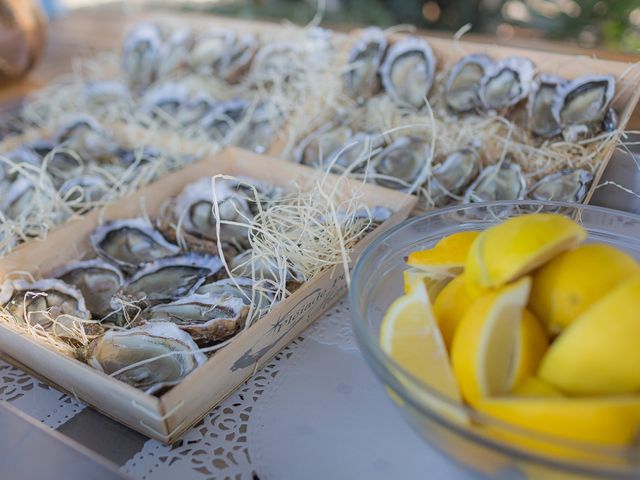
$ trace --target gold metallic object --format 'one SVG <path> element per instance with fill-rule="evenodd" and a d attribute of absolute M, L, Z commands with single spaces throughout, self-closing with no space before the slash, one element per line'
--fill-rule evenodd
<path fill-rule="evenodd" d="M 44 17 L 37 0 L 0 0 L 0 79 L 12 78 L 22 75 L 31 69 L 41 55 L 44 43 L 45 31 L 45 24 Z"/>

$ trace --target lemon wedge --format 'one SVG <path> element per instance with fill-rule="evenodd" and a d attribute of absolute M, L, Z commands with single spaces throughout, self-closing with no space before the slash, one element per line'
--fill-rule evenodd
<path fill-rule="evenodd" d="M 539 377 L 566 393 L 578 395 L 594 395 L 632 393 L 640 391 L 640 349 L 637 342 L 640 337 L 640 275 L 636 275 L 612 290 L 572 322 L 558 337 L 549 348 L 543 358 L 538 371 Z"/>
<path fill-rule="evenodd" d="M 557 334 L 594 303 L 623 281 L 640 271 L 640 266 L 631 256 L 611 246 L 602 244 L 588 244 L 579 246 L 574 250 L 560 254 L 538 270 L 533 277 L 533 281 L 529 307 L 547 327 L 552 334 Z"/>
<path fill-rule="evenodd" d="M 448 283 L 437 296 L 434 303 L 434 313 L 446 347 L 450 351 L 454 335 L 458 325 L 466 312 L 473 302 L 472 298 L 467 292 L 465 284 L 464 274 L 460 274 Z"/>
<path fill-rule="evenodd" d="M 419 282 L 410 292 L 396 299 L 387 311 L 382 323 L 380 333 L 380 345 L 385 352 L 414 377 L 436 391 L 442 396 L 458 405 L 462 404 L 459 389 L 442 339 L 434 318 L 426 287 Z M 424 399 L 436 409 L 458 419 L 459 415 L 452 412 L 445 402 L 441 403 L 434 399 Z"/>
<path fill-rule="evenodd" d="M 442 290 L 449 284 L 453 277 L 449 275 L 436 272 L 431 272 L 414 268 L 410 268 L 403 271 L 404 289 L 404 293 L 410 293 L 414 286 L 419 283 L 423 283 L 426 287 L 431 301 L 433 302 Z"/>
<path fill-rule="evenodd" d="M 465 276 L 470 293 L 476 293 L 482 289 L 499 287 L 531 272 L 562 252 L 574 248 L 586 238 L 586 232 L 580 225 L 561 215 L 541 213 L 518 216 L 486 229 L 472 242 L 465 267 Z"/>
<path fill-rule="evenodd" d="M 514 397 L 490 398 L 482 399 L 474 405 L 477 410 L 510 424 L 543 434 L 550 435 L 563 439 L 614 445 L 625 445 L 635 440 L 640 427 L 640 399 L 629 396 L 615 397 L 583 398 L 549 397 L 540 398 Z"/>
<path fill-rule="evenodd" d="M 527 303 L 531 280 L 529 276 L 482 296 L 470 306 L 457 328 L 452 343 L 451 356 L 453 368 L 464 398 L 472 404 L 482 397 L 505 394 L 511 390 L 513 379 L 513 359 L 520 355 L 519 344 L 519 326 L 524 308 Z"/>
<path fill-rule="evenodd" d="M 466 262 L 469 249 L 472 243 L 480 233 L 476 231 L 463 231 L 452 234 L 441 239 L 434 247 L 430 249 L 413 252 L 407 257 L 407 264 L 412 267 L 425 270 L 445 272 L 456 274 L 462 271 Z"/>
<path fill-rule="evenodd" d="M 546 331 L 539 321 L 529 310 L 525 309 L 522 313 L 518 334 L 519 342 L 516 355 L 513 360 L 511 384 L 516 387 L 535 372 L 540 362 L 548 347 L 549 341 Z"/>

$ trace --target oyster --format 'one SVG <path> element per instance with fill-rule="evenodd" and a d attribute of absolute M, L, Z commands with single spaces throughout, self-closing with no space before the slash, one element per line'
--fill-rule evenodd
<path fill-rule="evenodd" d="M 268 86 L 271 84 L 279 82 L 288 82 L 293 74 L 299 69 L 302 59 L 302 50 L 298 45 L 287 42 L 271 42 L 261 46 L 256 53 L 252 63 L 251 72 L 254 82 Z"/>
<path fill-rule="evenodd" d="M 116 156 L 119 148 L 115 139 L 105 130 L 103 126 L 92 117 L 84 114 L 79 114 L 71 117 L 60 128 L 55 136 L 55 143 L 62 144 L 77 153 L 83 158 L 90 158 L 99 162 L 111 159 Z"/>
<path fill-rule="evenodd" d="M 73 336 L 73 331 L 82 328 L 82 321 L 91 319 L 91 315 L 85 305 L 85 301 L 80 290 L 60 280 L 50 279 L 45 279 L 32 282 L 16 281 L 3 285 L 3 306 L 18 322 L 26 323 L 32 326 L 38 325 L 45 330 L 61 337 L 68 337 Z"/>
<path fill-rule="evenodd" d="M 239 332 L 243 325 L 249 309 L 239 297 L 214 297 L 207 295 L 192 294 L 184 298 L 170 303 L 157 304 L 145 310 L 141 315 L 141 320 L 148 323 L 161 322 L 171 322 L 190 335 L 197 344 L 207 345 L 225 340 Z"/>
<path fill-rule="evenodd" d="M 223 66 L 227 64 L 229 60 L 229 55 L 233 47 L 235 40 L 235 36 L 233 31 L 224 29 L 210 29 L 196 36 L 193 46 L 189 55 L 189 63 L 192 69 L 198 73 L 206 75 L 214 75 L 218 76 Z"/>
<path fill-rule="evenodd" d="M 234 278 L 243 277 L 259 281 L 263 280 L 279 284 L 282 279 L 281 271 L 285 271 L 285 282 L 298 281 L 300 276 L 297 272 L 293 272 L 288 265 L 279 265 L 275 256 L 267 255 L 254 255 L 253 249 L 248 249 L 234 257 L 229 264 L 229 268 L 233 274 Z"/>
<path fill-rule="evenodd" d="M 196 124 L 200 122 L 215 109 L 217 105 L 213 98 L 203 94 L 202 95 L 198 95 L 186 101 L 187 102 L 177 109 L 177 122 L 181 125 L 187 126 Z"/>
<path fill-rule="evenodd" d="M 326 124 L 300 141 L 293 153 L 295 162 L 304 164 L 309 166 L 318 167 L 330 164 L 335 158 L 335 156 L 352 137 L 353 133 L 349 127 L 342 125 Z"/>
<path fill-rule="evenodd" d="M 216 103 L 210 111 L 199 121 L 200 125 L 209 135 L 213 140 L 221 141 L 225 139 L 227 135 L 242 119 L 245 114 L 247 107 L 247 102 L 241 99 L 232 99 L 230 100 Z"/>
<path fill-rule="evenodd" d="M 448 155 L 443 162 L 433 167 L 430 194 L 431 200 L 435 206 L 439 206 L 463 193 L 465 189 L 478 174 L 480 167 L 480 157 L 476 150 L 471 148 L 463 148 Z"/>
<path fill-rule="evenodd" d="M 607 74 L 600 76 L 584 76 L 566 82 L 558 88 L 557 93 L 552 102 L 551 110 L 553 117 L 562 130 L 565 138 L 569 141 L 575 141 L 582 135 L 599 133 L 601 130 L 615 92 L 615 79 Z"/>
<path fill-rule="evenodd" d="M 90 343 L 79 355 L 89 365 L 96 369 L 123 381 L 150 394 L 178 383 L 198 366 L 206 362 L 206 356 L 198 351 L 198 347 L 189 335 L 172 323 L 153 323 L 125 330 L 110 330 Z"/>
<path fill-rule="evenodd" d="M 419 109 L 425 105 L 425 100 L 432 86 L 436 70 L 436 59 L 429 45 L 425 40 L 415 37 L 408 37 L 393 44 L 390 48 L 380 69 L 381 80 L 386 92 L 397 105 Z"/>
<path fill-rule="evenodd" d="M 242 147 L 260 154 L 266 153 L 269 147 L 274 141 L 276 134 L 276 130 L 281 124 L 283 120 L 281 113 L 275 106 L 262 102 L 256 106 L 252 113 L 251 117 L 239 134 L 242 135 L 237 144 Z"/>
<path fill-rule="evenodd" d="M 100 202 L 109 193 L 109 188 L 106 182 L 103 178 L 96 175 L 85 174 L 71 179 L 67 181 L 60 187 L 59 194 L 73 208 L 90 208 L 94 205 L 86 205 L 93 204 Z"/>
<path fill-rule="evenodd" d="M 111 312 L 110 301 L 112 297 L 124 282 L 123 274 L 114 266 L 99 259 L 72 262 L 53 271 L 51 275 L 77 288 L 82 294 L 88 308 L 94 318 L 103 318 Z"/>
<path fill-rule="evenodd" d="M 130 271 L 135 269 L 142 264 L 177 254 L 180 250 L 178 246 L 167 242 L 165 238 L 142 218 L 134 218 L 134 219 L 111 221 L 96 229 L 91 235 L 90 240 L 95 251 L 104 259 L 117 265 L 125 270 Z"/>
<path fill-rule="evenodd" d="M 461 113 L 467 112 L 480 106 L 480 101 L 479 92 L 481 81 L 489 67 L 493 64 L 493 60 L 485 54 L 471 54 L 463 57 L 454 65 L 445 83 L 445 89 L 444 93 L 447 106 L 453 111 Z"/>
<path fill-rule="evenodd" d="M 559 86 L 565 81 L 562 78 L 554 75 L 542 74 L 537 76 L 533 83 L 529 96 L 527 108 L 529 129 L 535 134 L 544 138 L 549 138 L 560 133 L 561 130 L 551 111 L 551 106 Z"/>
<path fill-rule="evenodd" d="M 352 48 L 348 60 L 348 69 L 344 74 L 343 79 L 346 93 L 360 103 L 375 94 L 380 87 L 378 72 L 387 47 L 387 40 L 385 34 L 380 28 L 375 27 L 371 27 L 364 30 L 359 39 Z"/>
<path fill-rule="evenodd" d="M 130 96 L 128 88 L 122 83 L 115 81 L 105 81 L 89 82 L 85 88 L 85 96 L 88 103 L 95 106 L 107 106 L 116 102 L 129 98 Z"/>
<path fill-rule="evenodd" d="M 375 182 L 386 187 L 401 190 L 406 190 L 416 181 L 426 165 L 429 157 L 429 146 L 424 139 L 416 137 L 400 137 L 388 146 L 376 157 L 372 161 L 373 167 L 376 174 Z"/>
<path fill-rule="evenodd" d="M 195 292 L 196 294 L 214 297 L 229 297 L 240 298 L 246 306 L 250 305 L 252 296 L 252 287 L 253 283 L 251 279 L 246 277 L 234 277 L 233 279 L 229 278 L 222 279 L 211 283 L 206 283 L 199 287 Z"/>
<path fill-rule="evenodd" d="M 188 63 L 189 53 L 192 49 L 194 41 L 191 30 L 184 28 L 180 28 L 171 32 L 168 37 L 162 43 L 159 48 L 156 70 L 156 78 L 163 79 L 171 76 L 180 73 L 188 67 Z"/>
<path fill-rule="evenodd" d="M 122 60 L 122 67 L 130 85 L 136 89 L 142 89 L 147 87 L 155 80 L 157 71 L 160 49 L 162 43 L 161 32 L 157 25 L 149 23 L 138 23 L 126 36 L 123 47 Z"/>
<path fill-rule="evenodd" d="M 507 57 L 495 63 L 488 68 L 480 83 L 479 96 L 483 106 L 488 110 L 498 110 L 510 107 L 515 105 L 526 97 L 529 93 L 534 74 L 535 66 L 530 60 L 522 57 Z"/>
<path fill-rule="evenodd" d="M 216 227 L 216 220 L 213 207 L 214 195 L 212 188 L 212 181 L 208 176 L 186 186 L 176 200 L 175 205 L 175 216 L 180 220 L 185 231 L 191 234 L 212 240 L 217 240 Z M 248 197 L 239 188 L 239 184 L 232 180 L 216 179 L 216 196 L 221 221 L 230 221 L 249 224 L 253 216 L 249 204 Z M 220 223 L 220 241 L 237 241 L 241 243 L 246 242 L 248 234 L 248 227 Z"/>
<path fill-rule="evenodd" d="M 583 201 L 590 185 L 593 179 L 593 175 L 586 170 L 579 169 L 575 170 L 564 170 L 554 174 L 545 177 L 532 186 L 528 193 L 529 197 L 535 200 L 548 201 L 571 202 L 579 203 Z"/>
<path fill-rule="evenodd" d="M 6 192 L 2 197 L 0 204 L 0 212 L 6 217 L 14 220 L 29 214 L 33 207 L 33 202 L 36 192 L 35 187 L 31 180 L 24 177 L 20 177 L 11 184 Z"/>
<path fill-rule="evenodd" d="M 240 80 L 249 68 L 258 47 L 258 43 L 255 35 L 248 33 L 237 36 L 229 52 L 225 63 L 219 68 L 219 77 L 230 83 L 234 83 Z"/>
<path fill-rule="evenodd" d="M 154 303 L 172 301 L 190 294 L 209 278 L 213 277 L 223 267 L 219 256 L 191 253 L 163 258 L 149 263 L 139 270 L 120 288 L 111 302 L 111 306 L 115 309 L 121 308 L 121 300 L 131 303 L 140 301 L 148 305 Z"/>
<path fill-rule="evenodd" d="M 174 118 L 178 116 L 183 106 L 187 104 L 188 98 L 188 92 L 185 86 L 179 83 L 171 82 L 172 83 L 161 84 L 150 88 L 144 95 L 141 101 L 141 110 L 154 116 L 161 112 L 166 114 L 166 118 Z"/>
<path fill-rule="evenodd" d="M 467 191 L 464 198 L 464 203 L 504 200 L 511 200 L 522 199 L 524 196 L 526 184 L 519 165 L 508 161 L 503 162 L 490 166 L 484 169 L 472 184 Z"/>

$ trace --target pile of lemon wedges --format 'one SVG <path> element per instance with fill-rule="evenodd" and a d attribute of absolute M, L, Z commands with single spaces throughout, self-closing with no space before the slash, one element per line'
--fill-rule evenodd
<path fill-rule="evenodd" d="M 579 224 L 561 215 L 540 213 L 515 217 L 480 232 L 466 231 L 446 236 L 431 249 L 414 252 L 407 258 L 408 269 L 405 273 L 405 294 L 394 302 L 386 313 L 380 332 L 380 345 L 392 358 L 414 377 L 449 398 L 449 405 L 467 405 L 480 414 L 554 438 L 621 446 L 637 441 L 640 427 L 640 265 L 631 256 L 609 245 L 585 242 L 587 234 Z"/>

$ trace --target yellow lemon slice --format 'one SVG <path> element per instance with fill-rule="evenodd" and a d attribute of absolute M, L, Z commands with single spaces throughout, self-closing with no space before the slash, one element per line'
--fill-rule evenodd
<path fill-rule="evenodd" d="M 529 376 L 518 384 L 512 391 L 510 395 L 519 396 L 548 397 L 550 396 L 555 397 L 559 397 L 563 396 L 561 392 L 546 382 L 534 376 Z"/>
<path fill-rule="evenodd" d="M 640 391 L 640 349 L 637 342 L 640 337 L 640 275 L 636 275 L 612 290 L 589 308 L 569 325 L 550 346 L 542 360 L 538 372 L 540 378 L 569 394 L 587 395 L 631 393 Z"/>
<path fill-rule="evenodd" d="M 531 272 L 562 252 L 573 248 L 586 238 L 586 232 L 580 225 L 561 215 L 541 213 L 515 217 L 485 230 L 476 238 L 471 246 L 465 268 L 465 277 L 471 292 L 484 288 L 496 288 Z"/>
<path fill-rule="evenodd" d="M 454 335 L 458 325 L 466 312 L 473 302 L 473 298 L 468 293 L 465 284 L 464 274 L 460 274 L 448 283 L 437 296 L 434 303 L 434 313 L 446 347 L 450 351 Z"/>
<path fill-rule="evenodd" d="M 525 277 L 516 282 L 482 296 L 471 305 L 458 326 L 452 342 L 451 357 L 454 371 L 464 397 L 471 404 L 483 397 L 504 394 L 511 390 L 513 378 L 513 359 L 519 355 L 519 325 L 523 310 L 527 302 L 530 286 L 530 277 Z"/>
<path fill-rule="evenodd" d="M 543 434 L 550 435 L 563 439 L 614 445 L 625 445 L 635 440 L 640 426 L 640 398 L 628 396 L 615 397 L 583 398 L 549 397 L 542 398 L 512 397 L 490 398 L 482 399 L 474 406 L 477 410 L 508 423 Z"/>
<path fill-rule="evenodd" d="M 547 327 L 551 333 L 556 334 L 568 325 L 591 305 L 620 283 L 636 273 L 640 272 L 640 266 L 631 256 L 611 246 L 602 244 L 588 244 L 580 246 L 574 250 L 560 254 L 538 270 L 533 277 L 533 281 L 529 307 Z"/>
<path fill-rule="evenodd" d="M 449 360 L 446 349 L 435 321 L 426 288 L 423 284 L 418 283 L 410 292 L 395 300 L 388 310 L 382 322 L 380 334 L 380 344 L 383 350 L 408 372 L 449 400 L 461 405 L 461 396 Z M 451 411 L 445 405 L 433 400 L 426 399 L 433 407 L 451 416 Z M 456 419 L 460 416 L 455 413 Z"/>
<path fill-rule="evenodd" d="M 480 233 L 476 231 L 464 231 L 455 233 L 443 238 L 431 249 L 412 252 L 407 259 L 407 264 L 412 267 L 422 269 L 448 272 L 456 274 L 461 272 L 464 267 L 469 249 L 472 243 Z"/>
<path fill-rule="evenodd" d="M 423 283 L 426 287 L 431 301 L 433 302 L 442 290 L 449 284 L 453 277 L 449 275 L 435 272 L 431 272 L 414 268 L 410 268 L 403 271 L 404 289 L 404 293 L 410 293 L 414 286 L 419 283 Z"/>
<path fill-rule="evenodd" d="M 542 358 L 548 347 L 549 341 L 546 331 L 539 321 L 529 310 L 525 309 L 522 313 L 521 320 L 519 326 L 519 344 L 517 350 L 518 354 L 513 358 L 512 375 L 511 384 L 516 387 L 535 372 Z"/>

